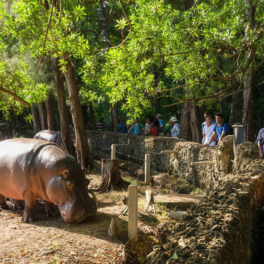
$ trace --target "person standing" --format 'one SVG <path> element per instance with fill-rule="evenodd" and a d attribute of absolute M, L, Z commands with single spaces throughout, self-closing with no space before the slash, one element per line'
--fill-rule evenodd
<path fill-rule="evenodd" d="M 257 139 L 258 141 L 259 154 L 260 158 L 263 158 L 264 148 L 264 128 L 262 128 L 259 132 Z"/>
<path fill-rule="evenodd" d="M 179 127 L 178 121 L 176 117 L 171 117 L 170 120 L 169 120 L 172 125 L 171 136 L 172 137 L 177 137 L 179 133 L 180 129 L 180 125 Z"/>
<path fill-rule="evenodd" d="M 159 128 L 160 124 L 158 119 L 156 119 L 153 123 L 152 131 L 152 135 L 155 136 L 159 136 Z"/>
<path fill-rule="evenodd" d="M 162 121 L 162 117 L 161 114 L 157 114 L 157 118 L 159 122 L 159 136 L 164 136 L 164 130 L 165 124 L 163 120 Z"/>
<path fill-rule="evenodd" d="M 126 133 L 127 132 L 126 128 L 126 124 L 125 126 L 123 119 L 120 119 L 119 124 L 117 126 L 118 132 L 121 133 Z"/>
<path fill-rule="evenodd" d="M 100 119 L 100 120 L 97 124 L 96 126 L 98 131 L 104 131 L 105 130 L 105 126 L 106 126 L 104 121 L 102 120 L 104 119 Z"/>
<path fill-rule="evenodd" d="M 224 123 L 223 116 L 223 114 L 222 113 L 218 113 L 214 116 L 216 116 L 216 120 L 217 124 L 215 125 L 213 134 L 212 135 L 208 144 L 203 144 L 206 145 L 210 145 L 215 139 L 216 136 L 217 138 L 219 143 L 225 136 L 230 135 L 230 132 L 228 124 Z"/>
<path fill-rule="evenodd" d="M 146 135 L 151 135 L 152 133 L 153 122 L 153 118 L 150 116 L 149 115 L 146 119 L 145 134 Z"/>
<path fill-rule="evenodd" d="M 212 123 L 212 119 L 210 115 L 209 114 L 207 115 L 205 120 L 206 124 L 203 128 L 203 138 L 204 144 L 208 144 L 214 131 L 214 129 L 215 125 L 213 124 Z M 215 146 L 216 144 L 217 143 L 213 140 L 210 144 L 209 146 Z"/>
<path fill-rule="evenodd" d="M 137 119 L 136 117 L 135 122 L 132 127 L 128 132 L 129 133 L 135 132 L 134 133 L 134 135 L 141 135 L 144 129 L 143 125 L 140 123 L 139 122 L 138 117 Z"/>

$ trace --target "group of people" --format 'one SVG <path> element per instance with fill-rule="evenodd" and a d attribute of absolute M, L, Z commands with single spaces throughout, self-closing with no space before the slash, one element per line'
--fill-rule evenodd
<path fill-rule="evenodd" d="M 219 142 L 225 137 L 228 135 L 232 134 L 232 132 L 228 124 L 224 123 L 223 117 L 223 113 L 216 113 L 215 116 L 215 120 L 217 121 L 212 120 L 212 118 L 208 112 L 204 113 L 205 122 L 202 123 L 202 129 L 203 139 L 202 144 L 205 145 L 210 146 L 214 146 Z"/>
<path fill-rule="evenodd" d="M 128 129 L 126 129 L 126 127 L 125 123 L 122 118 L 117 126 L 119 134 L 120 133 L 130 133 L 135 135 L 156 136 L 164 136 L 165 123 L 162 118 L 161 114 L 157 114 L 155 121 L 152 116 L 147 116 L 146 119 L 146 123 L 144 127 L 139 121 L 137 117 L 134 122 L 134 123 L 129 125 Z M 171 117 L 170 122 L 172 127 L 171 132 L 168 132 L 166 136 L 177 137 L 179 133 L 179 124 L 176 117 Z"/>
<path fill-rule="evenodd" d="M 228 124 L 224 123 L 223 116 L 222 112 L 215 115 L 215 122 L 209 113 L 205 111 L 204 116 L 205 121 L 202 124 L 202 130 L 203 138 L 202 145 L 215 146 L 219 142 L 226 136 L 232 134 L 232 132 Z M 132 125 L 131 124 L 127 127 L 123 119 L 120 119 L 118 125 L 117 124 L 118 133 L 130 133 L 135 135 L 156 136 L 164 136 L 165 123 L 162 118 L 161 114 L 158 114 L 154 121 L 152 116 L 146 116 L 146 123 L 144 127 L 139 121 L 137 117 Z M 171 125 L 170 132 L 166 132 L 168 137 L 178 137 L 180 130 L 180 126 L 176 117 L 171 117 L 169 121 Z M 96 128 L 100 131 L 104 131 L 105 127 L 105 123 L 101 119 Z"/>

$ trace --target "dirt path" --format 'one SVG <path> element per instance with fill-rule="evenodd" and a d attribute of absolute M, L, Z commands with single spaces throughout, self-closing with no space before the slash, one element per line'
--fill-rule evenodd
<path fill-rule="evenodd" d="M 118 190 L 97 195 L 98 203 L 98 212 L 92 221 L 81 224 L 73 225 L 65 224 L 60 217 L 45 218 L 44 209 L 44 202 L 40 200 L 37 201 L 36 214 L 38 221 L 27 224 L 21 223 L 22 211 L 4 210 L 0 211 L 0 230 L 1 236 L 0 259 L 0 263 L 14 263 L 19 264 L 26 263 L 113 263 L 124 263 L 123 250 L 125 249 L 117 242 L 108 235 L 108 229 L 112 215 L 119 215 L 121 230 L 121 236 L 120 240 L 125 244 L 128 240 L 127 235 L 127 223 L 128 217 L 120 214 L 123 209 L 121 199 L 128 192 L 125 190 Z M 166 209 L 158 207 L 156 217 L 151 214 L 144 213 L 143 209 L 145 202 L 145 187 L 139 183 L 139 211 L 138 224 L 140 236 L 139 243 L 141 252 L 136 252 L 135 254 L 143 253 L 140 262 L 133 263 L 144 263 L 144 258 L 146 255 L 158 241 L 155 237 L 155 230 L 158 223 L 167 217 Z M 100 181 L 101 176 L 97 175 L 89 175 L 92 184 Z M 122 176 L 127 180 L 133 182 L 136 178 L 129 177 L 128 173 L 123 171 Z M 10 200 L 7 204 L 11 207 Z"/>

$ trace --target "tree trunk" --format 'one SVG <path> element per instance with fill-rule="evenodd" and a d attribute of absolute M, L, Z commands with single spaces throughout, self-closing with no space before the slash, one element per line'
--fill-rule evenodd
<path fill-rule="evenodd" d="M 99 7 L 103 22 L 102 28 L 103 26 L 103 31 L 104 41 L 107 48 L 111 47 L 110 40 L 110 36 L 109 32 L 107 28 L 106 19 L 105 9 L 103 4 L 103 0 L 99 0 Z"/>
<path fill-rule="evenodd" d="M 243 109 L 243 92 L 240 92 L 232 96 L 232 101 L 230 114 L 229 123 L 231 126 L 237 123 L 241 123 L 242 121 L 242 116 L 243 112 L 240 110 Z"/>
<path fill-rule="evenodd" d="M 48 97 L 45 102 L 47 113 L 47 117 L 48 129 L 52 131 L 56 131 L 57 130 L 57 126 L 56 122 L 55 113 L 53 102 L 53 96 L 51 92 L 50 91 Z"/>
<path fill-rule="evenodd" d="M 82 112 L 83 116 L 83 120 L 85 128 L 87 128 L 88 118 L 87 109 L 88 111 L 88 106 L 86 105 L 81 105 Z"/>
<path fill-rule="evenodd" d="M 89 123 L 92 129 L 96 129 L 96 122 L 95 115 L 93 107 L 92 102 L 89 102 L 88 106 L 89 108 L 90 118 Z"/>
<path fill-rule="evenodd" d="M 107 190 L 112 190 L 119 186 L 128 186 L 129 184 L 130 183 L 122 179 L 121 174 L 120 176 L 119 165 L 118 160 L 114 159 L 102 159 L 102 176 L 101 185 L 97 188 L 96 189 L 90 188 L 90 190 L 95 191 L 101 193 Z"/>
<path fill-rule="evenodd" d="M 67 150 L 70 155 L 76 156 L 73 143 L 71 137 L 71 132 L 69 124 L 69 119 L 67 107 L 64 87 L 62 75 L 62 72 L 59 70 L 58 59 L 51 56 L 51 65 L 53 69 L 55 77 L 55 84 L 57 95 L 58 104 L 60 119 L 62 138 L 63 140 Z"/>
<path fill-rule="evenodd" d="M 179 137 L 188 141 L 192 141 L 196 142 L 201 143 L 202 139 L 201 123 L 200 123 L 198 115 L 199 113 L 198 108 L 195 104 L 194 102 L 187 102 L 189 103 L 184 103 L 182 106 L 181 116 L 180 131 Z M 188 91 L 184 92 L 189 94 L 192 92 L 187 90 Z"/>
<path fill-rule="evenodd" d="M 243 115 L 242 121 L 246 124 L 247 137 L 247 141 L 254 141 L 253 126 L 253 94 L 252 96 L 253 90 L 253 69 L 252 62 L 245 74 L 244 82 L 243 84 L 244 88 L 244 92 Z M 253 2 L 252 0 L 245 0 L 245 5 L 248 6 L 248 10 L 247 8 L 246 13 L 245 19 L 247 23 L 245 31 L 245 41 L 249 37 L 250 33 L 254 28 L 254 20 L 255 18 Z M 246 52 L 246 58 L 250 57 L 249 56 L 249 53 L 254 51 L 250 51 Z"/>
<path fill-rule="evenodd" d="M 78 89 L 75 76 L 74 70 L 71 62 L 69 58 L 65 56 L 66 66 L 66 70 L 65 75 L 68 87 L 69 93 L 69 99 L 71 108 L 70 113 L 71 111 L 72 119 L 74 124 L 76 140 L 76 146 L 77 158 L 82 168 L 87 168 L 89 165 L 92 169 L 94 167 L 93 160 L 88 145 L 86 133 L 85 128 L 83 121 L 83 117 L 82 113 L 81 106 L 78 94 Z"/>
<path fill-rule="evenodd" d="M 40 102 L 39 105 L 39 112 L 41 127 L 42 130 L 46 130 L 48 129 L 47 116 L 46 107 L 44 102 Z"/>
<path fill-rule="evenodd" d="M 194 102 L 190 102 L 190 106 L 191 120 L 191 124 L 192 138 L 193 142 L 196 142 L 201 143 L 202 141 L 202 137 L 201 124 L 199 124 L 199 121 L 197 113 L 197 107 Z"/>
<path fill-rule="evenodd" d="M 115 133 L 117 133 L 118 117 L 118 105 L 116 104 L 114 104 L 112 108 L 113 125 L 113 130 L 111 130 Z"/>
<path fill-rule="evenodd" d="M 37 107 L 32 105 L 31 108 L 31 110 L 33 118 L 34 122 L 33 120 L 34 133 L 37 134 L 40 130 L 41 132 L 41 126 L 39 116 L 37 109 Z"/>
<path fill-rule="evenodd" d="M 159 83 L 159 77 L 158 68 L 155 64 L 153 72 L 154 76 L 154 88 L 157 88 Z M 155 102 L 156 108 L 155 106 L 156 115 L 159 114 L 161 114 L 161 108 L 160 106 L 161 98 L 159 98 L 160 94 L 158 94 L 157 93 Z"/>
<path fill-rule="evenodd" d="M 191 125 L 191 121 L 190 123 L 191 117 L 191 115 L 189 109 L 189 103 L 186 103 L 182 104 L 181 114 L 180 125 L 180 132 L 178 137 L 187 141 L 191 141 L 192 140 Z"/>

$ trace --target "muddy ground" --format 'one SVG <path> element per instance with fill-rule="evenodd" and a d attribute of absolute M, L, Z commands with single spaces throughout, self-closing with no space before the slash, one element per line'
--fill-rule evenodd
<path fill-rule="evenodd" d="M 117 190 L 97 195 L 98 203 L 98 212 L 95 218 L 89 222 L 73 225 L 65 224 L 60 217 L 52 217 L 46 218 L 44 210 L 44 203 L 41 199 L 37 201 L 36 214 L 38 221 L 26 224 L 20 222 L 23 211 L 7 210 L 0 211 L 0 232 L 1 236 L 0 257 L 0 263 L 83 263 L 144 263 L 146 255 L 152 250 L 154 245 L 159 243 L 158 237 L 156 237 L 156 231 L 157 225 L 168 217 L 169 209 L 163 206 L 157 206 L 155 216 L 144 212 L 145 196 L 145 188 L 143 182 L 138 182 L 139 188 L 139 210 L 138 219 L 139 241 L 136 248 L 128 242 L 127 233 L 127 225 L 128 217 L 121 214 L 123 208 L 121 199 L 125 194 L 127 197 L 127 190 Z M 121 230 L 121 235 L 120 239 L 123 245 L 108 236 L 108 229 L 112 215 L 119 215 Z M 101 177 L 98 172 L 97 174 L 87 175 L 92 184 L 100 182 Z M 121 171 L 122 177 L 126 180 L 135 183 L 135 177 L 131 177 L 128 172 Z M 153 187 L 157 195 L 159 192 L 159 187 Z M 11 201 L 6 202 L 11 208 Z"/>

